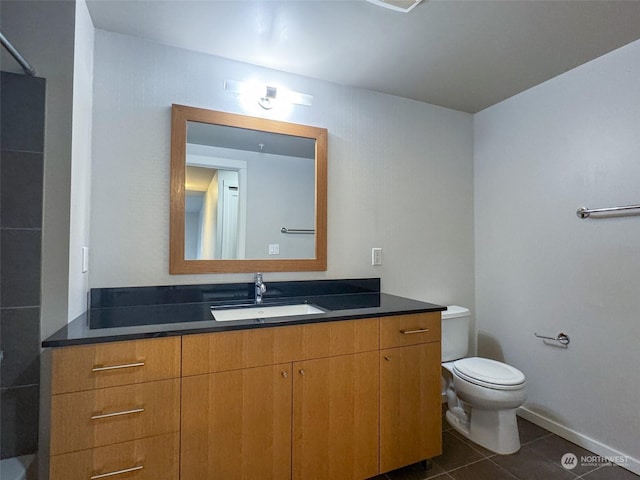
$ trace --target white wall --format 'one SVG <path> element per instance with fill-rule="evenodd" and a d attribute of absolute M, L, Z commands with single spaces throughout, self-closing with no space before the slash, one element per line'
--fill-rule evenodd
<path fill-rule="evenodd" d="M 475 115 L 474 128 L 476 239 L 476 294 L 479 353 L 504 359 L 526 373 L 529 391 L 525 414 L 600 454 L 618 451 L 635 459 L 629 466 L 640 474 L 640 419 L 637 404 L 640 393 L 637 370 L 640 363 L 640 217 L 580 220 L 575 213 L 579 206 L 595 208 L 640 203 L 640 42 L 635 42 Z M 533 332 L 554 336 L 562 330 L 570 336 L 572 342 L 567 350 L 544 345 Z"/>
<path fill-rule="evenodd" d="M 315 254 L 315 236 L 306 234 L 281 234 L 281 227 L 293 229 L 315 229 L 315 160 L 306 158 L 265 154 L 248 155 L 247 182 L 248 200 L 246 258 L 313 258 Z M 270 257 L 268 253 L 270 244 L 276 244 L 280 247 L 278 256 Z"/>
<path fill-rule="evenodd" d="M 193 259 L 197 258 L 198 252 L 199 251 L 198 244 L 199 244 L 198 239 L 200 236 L 200 212 L 185 212 L 185 258 Z"/>
<path fill-rule="evenodd" d="M 93 73 L 94 27 L 85 0 L 76 0 L 76 14 L 74 48 L 72 149 L 70 208 L 69 259 L 69 273 L 68 316 L 71 321 L 87 309 L 88 273 L 82 273 L 82 247 L 89 246 L 90 191 L 91 185 L 91 140 L 93 97 Z"/>
<path fill-rule="evenodd" d="M 239 113 L 258 115 L 327 128 L 329 132 L 328 225 L 328 272 L 266 273 L 265 281 L 380 276 L 384 291 L 441 303 L 453 302 L 474 307 L 472 120 L 471 115 L 421 103 L 287 74 L 98 30 L 95 49 L 91 231 L 92 262 L 90 287 L 250 281 L 252 274 L 210 275 L 168 275 L 169 210 L 170 106 L 175 103 Z M 285 118 L 275 110 L 244 111 L 237 97 L 223 92 L 224 79 L 245 80 L 251 77 L 279 83 L 314 96 L 313 107 L 294 106 Z M 371 247 L 383 247 L 384 265 L 376 268 L 370 265 Z"/>

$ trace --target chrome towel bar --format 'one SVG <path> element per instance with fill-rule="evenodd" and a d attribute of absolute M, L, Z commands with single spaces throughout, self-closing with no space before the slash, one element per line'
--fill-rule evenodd
<path fill-rule="evenodd" d="M 315 230 L 313 229 L 289 229 L 285 227 L 281 227 L 281 233 L 286 234 L 315 234 Z"/>
<path fill-rule="evenodd" d="M 581 207 L 575 212 L 579 218 L 587 218 L 593 213 L 603 213 L 623 211 L 632 210 L 640 210 L 640 205 L 630 205 L 628 206 L 622 206 L 605 208 L 595 209 L 589 209 L 585 207 Z M 640 214 L 640 212 L 637 213 Z"/>

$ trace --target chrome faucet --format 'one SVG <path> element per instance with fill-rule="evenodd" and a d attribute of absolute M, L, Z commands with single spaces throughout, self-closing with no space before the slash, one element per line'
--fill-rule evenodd
<path fill-rule="evenodd" d="M 261 304 L 263 299 L 263 294 L 267 291 L 266 285 L 263 281 L 263 277 L 262 273 L 255 273 L 255 304 Z"/>

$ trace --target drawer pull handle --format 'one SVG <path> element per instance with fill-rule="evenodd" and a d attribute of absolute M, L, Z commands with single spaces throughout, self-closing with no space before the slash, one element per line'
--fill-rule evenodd
<path fill-rule="evenodd" d="M 106 473 L 95 475 L 90 477 L 90 480 L 96 480 L 109 477 L 112 476 L 119 475 L 136 471 L 138 471 L 143 469 L 143 465 L 138 465 L 140 466 L 137 466 L 121 470 Z"/>
<path fill-rule="evenodd" d="M 124 364 L 107 366 L 97 365 L 92 368 L 92 372 L 97 372 L 129 368 L 145 366 L 145 362 L 136 362 L 134 363 Z"/>
<path fill-rule="evenodd" d="M 423 329 L 407 330 L 401 330 L 400 332 L 403 334 L 410 334 L 425 333 L 430 331 L 430 329 L 426 328 L 421 328 Z"/>
<path fill-rule="evenodd" d="M 127 415 L 140 413 L 144 412 L 145 408 L 139 407 L 141 408 L 137 408 L 129 410 L 110 413 L 102 414 L 97 414 L 92 416 L 90 420 L 95 420 L 113 417 Z"/>

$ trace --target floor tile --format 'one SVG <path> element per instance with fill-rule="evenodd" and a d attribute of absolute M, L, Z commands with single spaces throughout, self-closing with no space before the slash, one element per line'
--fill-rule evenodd
<path fill-rule="evenodd" d="M 440 467 L 445 471 L 447 471 L 482 459 L 483 457 L 480 453 L 452 434 L 452 432 L 443 432 L 443 454 L 433 459 L 433 463 Z"/>
<path fill-rule="evenodd" d="M 497 455 L 489 459 L 507 470 L 517 478 L 521 480 L 567 480 L 574 479 L 577 477 L 565 469 L 557 462 L 553 462 L 539 455 L 524 445 L 517 453 L 509 455 Z"/>
<path fill-rule="evenodd" d="M 561 459 L 565 453 L 573 453 L 580 463 L 582 456 L 593 456 L 594 454 L 524 419 L 518 417 L 518 425 L 522 446 L 519 452 L 511 455 L 498 455 L 472 442 L 454 429 L 447 429 L 443 425 L 443 454 L 432 459 L 432 468 L 426 472 L 421 464 L 411 465 L 379 476 L 372 480 L 517 480 L 640 480 L 640 477 L 618 466 L 578 465 L 573 469 L 567 469 L 562 466 Z"/>
<path fill-rule="evenodd" d="M 638 480 L 640 477 L 627 470 L 615 465 L 605 465 L 592 472 L 589 473 L 579 478 L 586 480 Z"/>
<path fill-rule="evenodd" d="M 518 416 L 517 420 L 520 439 L 521 444 L 524 445 L 530 442 L 545 436 L 552 434 L 549 431 L 523 418 Z"/>
<path fill-rule="evenodd" d="M 529 448 L 538 454 L 561 466 L 561 460 L 564 454 L 571 453 L 577 457 L 576 467 L 570 470 L 575 475 L 579 476 L 589 472 L 597 468 L 597 465 L 581 465 L 580 457 L 594 455 L 585 449 L 556 435 L 550 435 L 531 442 L 527 444 L 527 448 Z"/>
<path fill-rule="evenodd" d="M 479 462 L 474 463 L 452 471 L 448 473 L 454 480 L 516 480 L 516 477 L 490 460 L 486 459 Z"/>
<path fill-rule="evenodd" d="M 492 451 L 487 449 L 473 442 L 463 435 L 454 429 L 449 432 L 459 439 L 485 457 L 489 457 L 497 454 Z"/>

